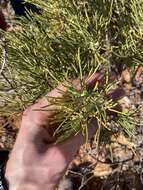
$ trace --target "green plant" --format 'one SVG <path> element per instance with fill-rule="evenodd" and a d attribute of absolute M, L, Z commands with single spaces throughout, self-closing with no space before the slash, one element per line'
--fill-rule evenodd
<path fill-rule="evenodd" d="M 1 56 L 0 60 L 4 67 L 1 73 L 5 82 L 1 83 L 1 89 L 11 89 L 11 93 L 0 93 L 1 98 L 5 104 L 1 109 L 2 113 L 18 112 L 24 109 L 27 105 L 31 104 L 38 98 L 46 95 L 48 91 L 56 87 L 59 83 L 63 81 L 80 77 L 81 90 L 77 91 L 70 83 L 68 86 L 68 96 L 62 101 L 54 98 L 49 100 L 58 106 L 59 112 L 57 112 L 55 120 L 62 121 L 56 133 L 64 132 L 61 138 L 62 139 L 75 134 L 82 129 L 86 132 L 87 124 L 90 118 L 95 117 L 100 125 L 99 129 L 96 135 L 96 140 L 99 141 L 100 131 L 103 128 L 112 131 L 110 124 L 112 120 L 107 114 L 107 111 L 111 109 L 116 113 L 116 119 L 113 125 L 120 126 L 120 129 L 131 135 L 135 129 L 135 125 L 130 125 L 130 123 L 136 123 L 131 116 L 130 111 L 122 112 L 117 112 L 114 108 L 119 102 L 109 99 L 105 96 L 111 90 L 115 89 L 115 84 L 109 82 L 108 76 L 111 70 L 118 71 L 122 68 L 129 66 L 141 65 L 143 63 L 142 44 L 143 3 L 142 0 L 64 0 L 30 0 L 29 2 L 35 3 L 41 10 L 41 14 L 27 13 L 27 18 L 21 18 L 14 23 L 21 28 L 20 31 L 1 34 L 5 37 L 1 44 L 1 52 L 4 48 L 6 52 L 6 57 Z M 104 73 L 106 77 L 106 82 L 102 88 L 97 84 L 93 90 L 87 90 L 83 80 L 84 76 L 91 75 L 97 71 Z M 78 103 L 78 108 L 73 107 Z"/>

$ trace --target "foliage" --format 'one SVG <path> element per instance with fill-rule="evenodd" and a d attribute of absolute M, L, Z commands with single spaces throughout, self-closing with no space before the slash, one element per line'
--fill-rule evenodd
<path fill-rule="evenodd" d="M 21 30 L 9 33 L 2 33 L 3 39 L 1 42 L 1 51 L 6 51 L 5 55 L 1 56 L 2 69 L 1 73 L 5 82 L 1 83 L 0 88 L 5 92 L 0 94 L 5 105 L 1 107 L 1 112 L 11 113 L 13 111 L 18 112 L 23 109 L 28 105 L 32 103 L 38 98 L 46 95 L 48 91 L 57 86 L 62 81 L 76 78 L 80 76 L 82 87 L 79 92 L 69 84 L 68 88 L 69 96 L 63 103 L 60 101 L 59 111 L 56 116 L 58 120 L 63 120 L 60 130 L 64 131 L 64 138 L 68 135 L 76 134 L 82 128 L 86 129 L 89 118 L 95 117 L 98 121 L 99 125 L 103 126 L 109 130 L 109 124 L 112 120 L 108 118 L 107 110 L 112 108 L 115 112 L 114 108 L 117 103 L 112 100 L 108 100 L 105 95 L 111 90 L 115 89 L 114 85 L 110 84 L 107 76 L 111 70 L 118 71 L 122 68 L 129 66 L 141 65 L 143 60 L 142 45 L 143 25 L 143 4 L 142 0 L 66 0 L 28 0 L 38 6 L 41 10 L 40 14 L 29 12 L 26 18 L 19 18 L 14 22 Z M 84 84 L 83 76 L 89 76 L 97 71 L 104 73 L 107 79 L 103 88 L 96 86 L 93 91 L 87 90 Z M 133 121 L 126 116 L 131 112 L 125 113 L 119 112 L 115 121 L 116 125 L 123 125 L 122 129 L 126 129 L 125 125 Z M 58 105 L 59 105 L 59 100 L 51 100 Z M 11 89 L 10 93 L 5 93 L 6 89 Z M 74 104 L 79 104 L 75 109 Z M 131 131 L 135 130 L 133 126 Z"/>

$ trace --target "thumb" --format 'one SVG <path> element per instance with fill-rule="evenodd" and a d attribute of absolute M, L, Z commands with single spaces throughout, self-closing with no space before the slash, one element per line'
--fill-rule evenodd
<path fill-rule="evenodd" d="M 67 140 L 63 142 L 58 145 L 61 150 L 63 150 L 63 154 L 67 162 L 70 163 L 74 157 L 78 150 L 80 146 L 86 142 L 86 134 L 83 135 L 81 132 L 79 134 L 75 136 L 70 138 Z M 97 122 L 95 118 L 91 118 L 89 122 L 88 130 L 87 135 L 88 133 L 88 139 L 92 139 L 90 138 L 93 137 L 96 132 L 98 128 L 98 126 Z"/>

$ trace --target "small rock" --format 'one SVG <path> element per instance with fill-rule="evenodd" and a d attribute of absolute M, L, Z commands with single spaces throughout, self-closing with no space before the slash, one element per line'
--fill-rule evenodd
<path fill-rule="evenodd" d="M 132 86 L 135 87 L 137 86 L 137 81 L 138 80 L 134 79 L 132 81 Z"/>
<path fill-rule="evenodd" d="M 131 78 L 130 73 L 128 69 L 126 69 L 122 72 L 122 76 L 120 77 L 122 77 L 122 81 L 125 82 L 130 83 L 131 82 Z"/>
<path fill-rule="evenodd" d="M 71 180 L 65 177 L 60 181 L 60 183 L 58 189 L 59 190 L 73 190 L 72 186 L 73 187 Z"/>
<path fill-rule="evenodd" d="M 99 163 L 98 163 L 95 168 L 94 171 L 94 176 L 99 177 L 105 176 L 109 176 L 112 172 L 113 171 L 110 165 L 109 164 Z"/>
<path fill-rule="evenodd" d="M 131 104 L 131 103 L 130 99 L 126 96 L 124 97 L 123 98 L 119 100 L 119 104 L 122 106 L 123 110 L 129 108 L 130 108 Z"/>

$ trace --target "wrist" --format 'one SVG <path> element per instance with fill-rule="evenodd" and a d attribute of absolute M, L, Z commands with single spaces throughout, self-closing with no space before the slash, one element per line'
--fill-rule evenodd
<path fill-rule="evenodd" d="M 55 188 L 55 186 L 51 185 L 44 186 L 46 185 L 42 186 L 38 186 L 33 184 L 20 183 L 18 184 L 14 184 L 16 185 L 11 184 L 9 185 L 9 189 L 7 190 L 42 190 L 40 189 L 49 190 L 54 190 Z"/>
<path fill-rule="evenodd" d="M 33 180 L 33 182 L 29 182 L 25 180 L 18 181 L 17 179 L 17 183 L 14 179 L 13 181 L 13 177 L 11 178 L 6 176 L 8 175 L 5 175 L 5 177 L 5 178 L 8 182 L 9 186 L 8 190 L 42 190 L 40 189 L 49 190 L 54 190 L 56 186 L 56 184 L 44 183 L 40 183 L 36 182 L 36 184 Z"/>
<path fill-rule="evenodd" d="M 38 171 L 33 168 L 30 168 L 26 169 L 25 167 L 19 168 L 21 169 L 17 168 L 12 169 L 11 166 L 9 168 L 9 164 L 8 162 L 6 169 L 5 178 L 7 181 L 9 185 L 9 190 L 42 190 L 40 189 L 49 190 L 54 190 L 57 185 L 58 185 L 60 177 L 58 178 L 51 172 L 47 170 L 46 169 L 46 174 L 44 169 Z"/>

